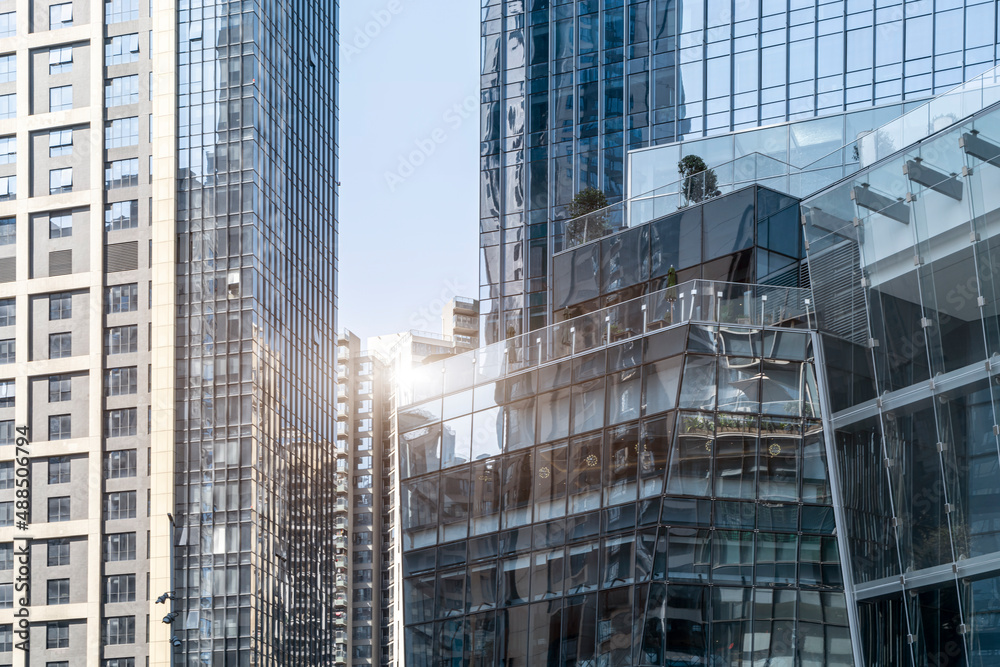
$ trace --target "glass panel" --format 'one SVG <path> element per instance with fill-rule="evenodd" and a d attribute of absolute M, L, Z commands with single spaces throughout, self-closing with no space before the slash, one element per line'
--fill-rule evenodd
<path fill-rule="evenodd" d="M 539 442 L 546 442 L 563 438 L 569 436 L 570 416 L 570 390 L 567 388 L 539 395 L 538 400 L 538 408 L 537 413 Z"/>
<path fill-rule="evenodd" d="M 641 438 L 641 450 L 639 456 L 640 496 L 645 498 L 659 495 L 663 491 L 665 473 L 668 467 L 674 422 L 674 413 L 670 413 L 665 417 L 657 419 L 644 421 L 642 425 Z"/>
<path fill-rule="evenodd" d="M 695 355 L 687 355 L 679 404 L 680 408 L 690 408 L 706 410 L 713 410 L 715 406 L 716 382 L 716 361 L 715 357 Z"/>
<path fill-rule="evenodd" d="M 712 579 L 714 583 L 738 583 L 744 585 L 751 585 L 753 581 L 754 549 L 754 536 L 753 532 L 731 531 L 716 531 L 712 540 L 713 552 Z"/>
<path fill-rule="evenodd" d="M 567 445 L 563 443 L 555 446 L 539 448 L 536 453 L 535 494 L 535 504 L 536 520 L 540 521 L 565 515 L 566 509 L 567 457 Z"/>
<path fill-rule="evenodd" d="M 676 408 L 677 392 L 680 379 L 680 372 L 684 357 L 678 356 L 646 365 L 643 370 L 643 415 L 655 414 Z"/>
<path fill-rule="evenodd" d="M 636 499 L 636 483 L 637 459 L 639 455 L 639 425 L 635 424 L 612 428 L 609 432 L 606 463 L 607 479 L 604 489 L 606 506 L 625 502 Z"/>
<path fill-rule="evenodd" d="M 667 492 L 671 494 L 691 495 L 707 497 L 710 495 L 712 453 L 714 448 L 714 420 L 711 416 L 697 413 L 681 413 L 678 422 L 674 448 L 668 473 Z"/>
<path fill-rule="evenodd" d="M 504 527 L 512 527 L 524 525 L 531 522 L 531 494 L 534 482 L 532 459 L 533 452 L 528 451 L 509 455 L 504 459 L 503 488 Z"/>
<path fill-rule="evenodd" d="M 534 553 L 532 557 L 533 562 L 532 573 L 532 600 L 544 600 L 562 596 L 563 592 L 563 582 L 565 565 L 563 548 L 554 550 Z"/>
<path fill-rule="evenodd" d="M 609 376 L 607 414 L 607 423 L 611 425 L 634 419 L 638 419 L 640 402 L 640 369 L 636 367 Z"/>
<path fill-rule="evenodd" d="M 598 434 L 571 439 L 569 447 L 569 475 L 568 482 L 569 492 L 570 512 L 574 513 L 600 508 L 601 481 L 602 436 Z"/>
<path fill-rule="evenodd" d="M 461 464 L 470 462 L 472 457 L 472 415 L 467 415 L 444 423 L 442 434 L 442 468 L 446 468 Z"/>

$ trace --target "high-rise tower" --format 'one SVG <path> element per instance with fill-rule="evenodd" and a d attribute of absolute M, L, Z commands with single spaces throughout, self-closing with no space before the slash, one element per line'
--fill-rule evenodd
<path fill-rule="evenodd" d="M 0 192 L 0 436 L 6 447 L 0 457 L 0 567 L 0 622 L 0 664 L 105 667 L 164 665 L 334 664 L 332 538 L 334 407 L 324 400 L 334 392 L 336 280 L 336 2 L 236 2 L 209 0 L 31 1 L 0 5 Z"/>
<path fill-rule="evenodd" d="M 553 323 L 553 307 L 545 293 L 552 268 L 548 257 L 562 249 L 562 225 L 574 195 L 589 186 L 602 190 L 612 204 L 626 197 L 627 151 L 763 126 L 929 97 L 975 76 L 996 62 L 996 3 L 965 0 L 953 3 L 796 0 L 789 1 L 597 0 L 562 2 L 551 0 L 489 1 L 482 9 L 481 240 L 481 338 L 487 344 Z M 654 188 L 676 179 L 676 159 L 663 165 L 672 175 Z M 767 154 L 772 148 L 763 142 L 742 148 Z M 716 158 L 706 149 L 699 154 L 712 166 Z"/>

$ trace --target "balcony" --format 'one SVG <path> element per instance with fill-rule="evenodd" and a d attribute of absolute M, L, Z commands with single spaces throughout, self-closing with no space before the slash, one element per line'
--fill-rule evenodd
<path fill-rule="evenodd" d="M 454 326 L 456 333 L 457 331 L 478 332 L 478 319 L 467 315 L 455 315 L 454 320 Z"/>
<path fill-rule="evenodd" d="M 470 311 L 477 314 L 475 300 L 462 297 L 455 297 L 454 302 L 455 306 L 455 310 L 463 310 Z"/>

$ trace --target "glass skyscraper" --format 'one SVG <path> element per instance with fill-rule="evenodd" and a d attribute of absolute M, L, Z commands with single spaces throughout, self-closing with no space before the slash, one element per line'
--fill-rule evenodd
<path fill-rule="evenodd" d="M 562 248 L 563 223 L 574 194 L 589 186 L 604 190 L 611 204 L 626 197 L 627 151 L 779 123 L 927 98 L 975 76 L 996 62 L 996 3 L 989 2 L 763 0 L 758 2 L 682 0 L 556 2 L 552 0 L 489 0 L 482 9 L 481 238 L 482 340 L 492 342 L 551 324 L 553 307 L 546 294 L 551 255 Z M 767 154 L 773 148 L 764 140 L 746 149 Z M 855 131 L 866 131 L 882 123 L 868 121 Z M 782 159 L 794 163 L 795 143 Z M 671 182 L 677 178 L 673 164 L 665 164 Z M 803 137 L 810 146 L 823 137 Z"/>

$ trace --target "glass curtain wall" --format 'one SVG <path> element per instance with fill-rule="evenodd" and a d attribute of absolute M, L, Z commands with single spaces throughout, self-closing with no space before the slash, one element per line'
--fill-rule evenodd
<path fill-rule="evenodd" d="M 221 665 L 286 664 L 296 658 L 312 664 L 332 664 L 333 552 L 333 405 L 324 399 L 335 392 L 335 203 L 332 183 L 336 180 L 335 2 L 246 2 L 219 0 L 180 0 L 179 9 L 179 106 L 177 379 L 175 588 L 176 633 L 183 643 L 176 658 L 186 664 Z"/>
<path fill-rule="evenodd" d="M 997 288 L 1000 202 L 1000 112 L 995 107 L 880 162 L 803 203 L 803 215 L 818 319 L 825 336 L 826 369 L 847 520 L 847 534 L 869 665 L 993 665 L 1000 637 L 995 624 L 997 561 L 1000 547 L 998 424 L 997 357 L 1000 352 L 1000 292 Z"/>
<path fill-rule="evenodd" d="M 615 333 L 568 351 L 557 360 L 522 363 L 514 345 L 456 357 L 420 372 L 399 415 L 405 664 L 556 665 L 590 663 L 626 665 L 775 663 L 796 660 L 803 665 L 854 665 L 814 368 L 813 337 L 798 318 L 786 318 L 766 327 L 734 324 L 676 324 L 644 329 L 617 343 Z"/>
<path fill-rule="evenodd" d="M 488 0 L 482 8 L 481 103 L 481 338 L 488 343 L 546 326 L 551 309 L 546 294 L 549 256 L 562 249 L 562 226 L 575 193 L 587 187 L 599 187 L 613 204 L 624 196 L 626 151 L 784 122 L 930 97 L 976 75 L 996 63 L 996 3 L 967 0 L 936 7 L 930 2 L 827 2 L 768 0 L 758 3 L 692 0 L 585 0 L 579 3 L 550 0 Z M 787 150 L 824 143 L 827 124 L 806 125 Z M 770 152 L 765 137 L 755 151 Z M 709 143 L 691 149 L 711 152 Z"/>

